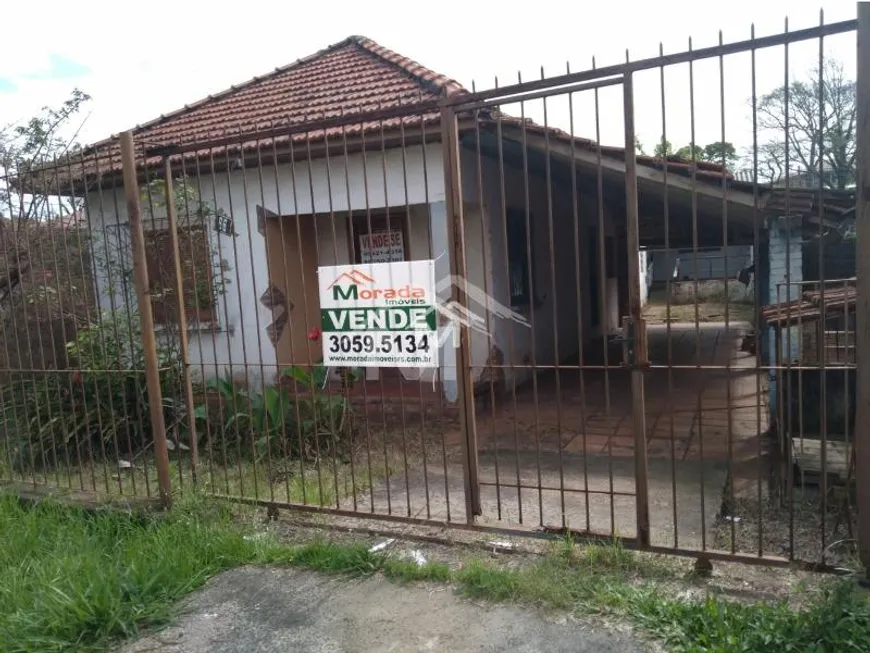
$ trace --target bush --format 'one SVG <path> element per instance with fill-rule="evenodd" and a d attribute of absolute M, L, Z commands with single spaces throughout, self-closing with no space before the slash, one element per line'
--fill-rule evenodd
<path fill-rule="evenodd" d="M 51 467 L 65 461 L 138 454 L 152 443 L 152 429 L 144 370 L 145 363 L 138 315 L 121 312 L 106 313 L 96 322 L 80 329 L 72 342 L 67 343 L 67 352 L 73 367 L 67 370 L 41 372 L 34 375 L 20 375 L 0 391 L 4 398 L 0 420 L 10 445 L 13 462 L 19 469 Z M 158 346 L 158 360 L 165 419 L 167 430 L 182 426 L 184 402 L 178 398 L 182 365 L 173 346 Z"/>
<path fill-rule="evenodd" d="M 283 370 L 282 376 L 292 378 L 303 391 L 295 394 L 282 385 L 265 387 L 260 391 L 234 382 L 230 376 L 209 380 L 205 386 L 217 395 L 217 406 L 210 409 L 207 404 L 199 405 L 194 413 L 199 421 L 218 421 L 221 437 L 221 446 L 225 456 L 235 453 L 243 458 L 251 454 L 257 461 L 269 455 L 315 458 L 325 453 L 330 447 L 342 442 L 349 425 L 350 405 L 344 392 L 326 392 L 326 369 L 319 365 L 310 373 L 296 366 Z"/>

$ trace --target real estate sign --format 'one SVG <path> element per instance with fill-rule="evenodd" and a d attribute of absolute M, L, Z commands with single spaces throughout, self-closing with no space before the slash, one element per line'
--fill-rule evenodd
<path fill-rule="evenodd" d="M 319 293 L 324 365 L 348 367 L 438 367 L 437 319 L 434 266 L 433 260 L 411 261 L 318 267 Z"/>

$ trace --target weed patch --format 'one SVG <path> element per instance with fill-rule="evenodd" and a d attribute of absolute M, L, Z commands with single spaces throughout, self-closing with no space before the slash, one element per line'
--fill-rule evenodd
<path fill-rule="evenodd" d="M 836 581 L 823 586 L 801 611 L 784 603 L 742 603 L 710 597 L 700 601 L 676 599 L 662 581 L 679 582 L 679 573 L 663 559 L 628 551 L 615 544 L 576 545 L 569 539 L 554 544 L 549 554 L 515 568 L 500 567 L 487 559 L 468 560 L 456 570 L 438 561 L 419 565 L 357 543 L 341 544 L 320 538 L 294 547 L 282 543 L 269 533 L 251 531 L 234 521 L 230 506 L 193 497 L 179 501 L 167 515 L 141 515 L 108 510 L 89 512 L 48 504 L 25 508 L 13 497 L 0 495 L 0 531 L 5 536 L 0 552 L 0 651 L 103 651 L 121 639 L 135 637 L 145 628 L 165 623 L 172 617 L 174 603 L 218 572 L 242 564 L 287 564 L 323 572 L 362 577 L 378 573 L 397 582 L 452 582 L 463 596 L 494 601 L 520 603 L 583 614 L 605 614 L 626 619 L 661 641 L 674 653 L 748 653 L 767 651 L 827 653 L 870 650 L 870 603 L 850 582 Z"/>

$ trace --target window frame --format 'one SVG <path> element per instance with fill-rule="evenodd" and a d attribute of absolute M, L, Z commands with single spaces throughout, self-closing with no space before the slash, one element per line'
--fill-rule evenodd
<path fill-rule="evenodd" d="M 157 219 L 147 225 L 143 233 L 151 299 L 153 320 L 156 328 L 165 329 L 178 326 L 177 300 L 174 294 L 175 273 L 173 264 L 169 260 L 169 267 L 162 265 L 154 248 L 154 240 L 155 236 L 164 234 L 169 244 L 169 224 L 167 219 Z M 204 272 L 211 296 L 212 302 L 210 307 L 191 306 L 186 300 L 184 308 L 189 329 L 204 326 L 218 326 L 218 301 L 214 296 L 213 244 L 211 239 L 212 223 L 207 220 L 201 220 L 177 225 L 180 250 L 183 257 L 185 244 L 191 242 L 191 231 L 201 230 L 206 250 L 204 270 L 193 268 L 197 285 L 203 282 L 199 275 Z M 160 269 L 170 269 L 169 287 L 165 288 L 163 274 L 152 274 L 152 265 L 156 265 Z M 195 287 L 190 294 L 189 299 L 197 304 L 200 296 Z M 186 280 L 182 278 L 182 292 L 186 299 L 188 294 Z M 163 295 L 164 290 L 170 290 L 169 294 Z M 171 256 L 171 245 L 168 248 Z"/>

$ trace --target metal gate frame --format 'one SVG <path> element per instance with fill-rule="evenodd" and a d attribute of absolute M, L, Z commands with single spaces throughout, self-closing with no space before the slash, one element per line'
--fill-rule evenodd
<path fill-rule="evenodd" d="M 443 97 L 436 102 L 421 103 L 273 128 L 252 134 L 240 134 L 199 143 L 142 148 L 142 158 L 161 157 L 167 179 L 171 182 L 171 159 L 182 162 L 186 154 L 252 140 L 260 140 L 401 117 L 421 115 L 425 111 L 439 111 L 443 159 L 451 272 L 457 277 L 468 279 L 468 261 L 463 200 L 458 114 L 483 108 L 616 85 L 623 86 L 625 165 L 626 249 L 628 268 L 628 314 L 623 320 L 627 356 L 619 368 L 630 371 L 637 537 L 628 542 L 642 549 L 762 563 L 790 564 L 785 560 L 769 556 L 707 551 L 692 551 L 651 545 L 646 411 L 644 377 L 650 366 L 646 327 L 642 310 L 638 255 L 640 251 L 639 234 L 637 159 L 635 152 L 634 73 L 673 65 L 788 44 L 858 30 L 858 199 L 856 227 L 858 232 L 857 321 L 858 397 L 856 431 L 860 548 L 862 562 L 870 568 L 870 510 L 859 510 L 870 504 L 870 329 L 870 167 L 870 3 L 858 3 L 858 19 L 765 37 L 556 76 L 485 91 Z M 138 171 L 132 132 L 121 134 L 122 166 L 135 266 L 135 282 L 143 334 L 149 406 L 154 427 L 153 440 L 160 498 L 167 506 L 171 503 L 172 491 L 147 270 L 139 208 Z M 458 389 L 466 524 L 453 526 L 516 534 L 530 534 L 526 531 L 477 524 L 475 518 L 482 513 L 480 469 L 472 369 L 470 326 L 461 327 L 458 355 Z M 441 521 L 278 501 L 264 498 L 224 497 L 248 503 L 412 523 L 442 525 Z M 453 300 L 467 309 L 469 302 L 467 287 L 453 285 Z M 184 398 L 192 414 L 190 376 L 185 375 Z M 171 188 L 167 188 L 170 222 L 174 219 Z M 191 366 L 183 333 L 184 367 Z M 192 479 L 196 482 L 197 456 L 192 453 Z M 175 269 L 179 270 L 177 239 L 173 244 Z M 183 325 L 185 309 L 179 291 L 179 309 Z"/>
<path fill-rule="evenodd" d="M 645 322 L 642 310 L 639 271 L 639 245 L 637 165 L 634 147 L 635 140 L 633 72 L 629 69 L 620 76 L 600 74 L 598 79 L 582 76 L 583 81 L 567 87 L 533 82 L 519 85 L 506 90 L 503 98 L 493 92 L 487 92 L 451 105 L 446 102 L 442 105 L 442 142 L 444 146 L 445 183 L 449 217 L 452 273 L 467 281 L 468 277 L 465 238 L 465 220 L 462 197 L 460 150 L 456 112 L 478 109 L 482 106 L 499 104 L 505 101 L 513 102 L 559 94 L 622 85 L 624 110 L 625 178 L 629 315 L 622 318 L 625 346 L 625 359 L 618 369 L 631 369 L 632 414 L 635 452 L 634 456 L 637 544 L 644 549 L 650 547 L 650 526 L 648 484 L 648 466 L 644 393 L 644 371 L 649 365 Z M 459 390 L 467 523 L 471 524 L 482 514 L 477 432 L 470 346 L 470 327 L 463 324 L 459 352 Z M 464 289 L 454 287 L 454 299 L 468 310 L 468 297 Z"/>

